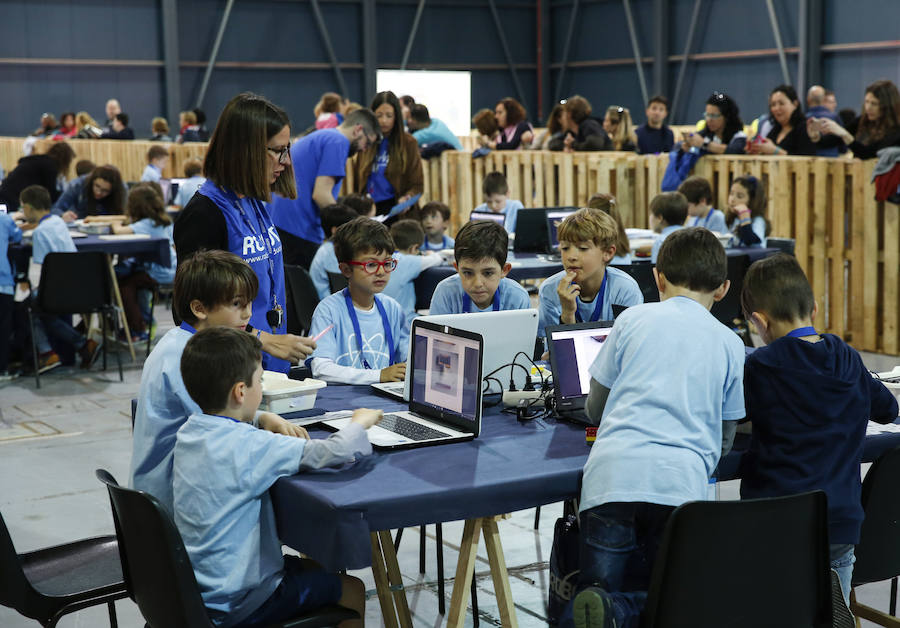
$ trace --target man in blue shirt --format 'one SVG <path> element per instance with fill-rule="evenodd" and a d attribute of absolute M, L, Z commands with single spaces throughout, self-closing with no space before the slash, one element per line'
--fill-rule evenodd
<path fill-rule="evenodd" d="M 459 140 L 441 120 L 430 117 L 427 107 L 420 104 L 415 104 L 410 107 L 409 112 L 408 128 L 420 147 L 427 144 L 438 142 L 444 142 L 453 146 L 455 150 L 462 150 L 462 146 Z"/>
<path fill-rule="evenodd" d="M 297 199 L 292 200 L 275 195 L 269 209 L 283 245 L 284 264 L 301 265 L 308 270 L 319 245 L 325 238 L 319 210 L 335 203 L 346 171 L 346 160 L 357 152 L 364 151 L 370 144 L 381 141 L 379 126 L 373 113 L 367 109 L 360 109 L 348 115 L 340 126 L 334 129 L 321 129 L 301 138 L 295 142 L 290 151 L 297 191 Z"/>

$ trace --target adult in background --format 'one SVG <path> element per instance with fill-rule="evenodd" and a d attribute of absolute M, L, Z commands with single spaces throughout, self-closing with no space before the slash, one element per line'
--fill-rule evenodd
<path fill-rule="evenodd" d="M 603 119 L 602 127 L 611 140 L 612 146 L 607 150 L 624 151 L 635 151 L 635 139 L 634 128 L 630 112 L 627 108 L 621 106 L 613 105 L 608 107 Z"/>
<path fill-rule="evenodd" d="M 431 117 L 426 106 L 421 104 L 414 104 L 409 108 L 408 127 L 409 131 L 420 146 L 436 142 L 444 142 L 453 146 L 456 151 L 462 150 L 462 145 L 458 138 L 447 126 L 444 122 L 439 119 Z"/>
<path fill-rule="evenodd" d="M 392 91 L 377 93 L 369 108 L 374 112 L 382 138 L 380 143 L 371 145 L 357 154 L 352 162 L 354 177 L 354 193 L 367 193 L 375 202 L 377 215 L 387 214 L 395 205 L 404 202 L 413 196 L 423 192 L 424 174 L 416 140 L 404 130 L 399 100 Z"/>
<path fill-rule="evenodd" d="M 488 148 L 499 150 L 520 150 L 532 143 L 534 136 L 532 127 L 527 121 L 526 111 L 522 105 L 513 98 L 508 97 L 499 101 L 495 106 L 494 113 L 496 122 L 499 129 L 499 137 L 485 141 L 483 136 L 481 140 L 482 145 Z"/>
<path fill-rule="evenodd" d="M 564 103 L 557 103 L 552 109 L 547 117 L 545 129 L 536 131 L 530 148 L 533 150 L 550 150 L 551 141 L 555 146 L 556 141 L 562 142 L 565 135 L 565 130 L 562 125 L 562 118 L 564 110 Z"/>
<path fill-rule="evenodd" d="M 668 101 L 664 96 L 656 95 L 650 99 L 645 111 L 647 122 L 634 130 L 637 140 L 636 151 L 640 154 L 657 154 L 670 152 L 674 146 L 674 132 L 664 123 L 668 113 Z"/>
<path fill-rule="evenodd" d="M 103 132 L 98 123 L 85 111 L 81 111 L 76 114 L 76 123 L 77 131 L 75 137 L 78 139 L 95 139 L 100 137 Z"/>
<path fill-rule="evenodd" d="M 19 195 L 26 188 L 32 185 L 40 185 L 49 191 L 52 202 L 61 196 L 61 180 L 65 179 L 75 154 L 70 145 L 64 141 L 53 144 L 45 154 L 35 154 L 23 157 L 18 161 L 17 165 L 0 184 L 0 204 L 5 204 L 9 213 L 17 212 L 19 205 Z"/>
<path fill-rule="evenodd" d="M 302 266 L 308 269 L 319 245 L 325 238 L 321 224 L 320 209 L 335 203 L 345 174 L 347 158 L 381 141 L 379 126 L 374 114 L 369 109 L 360 109 L 346 115 L 343 123 L 338 128 L 317 130 L 297 140 L 290 149 L 290 161 L 298 167 L 291 171 L 296 184 L 296 194 L 286 197 L 279 193 L 274 196 L 269 208 L 284 249 L 284 263 Z"/>
<path fill-rule="evenodd" d="M 169 128 L 167 120 L 162 117 L 154 117 L 151 121 L 151 128 L 153 135 L 148 139 L 151 141 L 172 142 L 172 138 L 169 134 Z"/>
<path fill-rule="evenodd" d="M 587 99 L 579 95 L 575 95 L 565 101 L 561 118 L 561 124 L 565 132 L 561 142 L 563 147 L 559 147 L 559 140 L 550 141 L 550 150 L 562 150 L 566 152 L 581 151 L 594 151 L 611 150 L 612 142 L 600 122 L 591 117 L 592 107 Z"/>
<path fill-rule="evenodd" d="M 751 154 L 761 154 L 770 155 L 781 154 L 814 156 L 819 148 L 811 140 L 807 132 L 806 119 L 801 109 L 796 92 L 792 86 L 786 85 L 780 85 L 771 91 L 769 99 L 769 110 L 772 123 L 772 128 L 763 139 L 759 136 L 746 145 L 746 153 Z"/>
<path fill-rule="evenodd" d="M 43 113 L 40 120 L 40 126 L 31 133 L 29 135 L 33 137 L 42 138 L 50 138 L 58 131 L 59 126 L 55 117 L 52 113 Z"/>
<path fill-rule="evenodd" d="M 66 187 L 65 191 L 53 205 L 52 213 L 60 216 L 67 222 L 98 215 L 119 215 L 124 213 L 127 192 L 118 169 L 112 164 L 93 168 L 90 172 L 75 179 Z"/>
<path fill-rule="evenodd" d="M 681 144 L 681 150 L 686 151 L 693 147 L 715 154 L 744 154 L 747 138 L 737 105 L 726 93 L 714 92 L 706 101 L 704 116 L 704 127 L 699 132 L 685 135 Z"/>
<path fill-rule="evenodd" d="M 900 94 L 896 85 L 889 80 L 881 80 L 869 85 L 866 89 L 863 105 L 863 110 L 859 120 L 855 135 L 837 123 L 827 118 L 813 118 L 808 121 L 809 134 L 811 139 L 821 145 L 830 138 L 835 138 L 852 151 L 855 157 L 862 159 L 871 159 L 877 157 L 877 152 L 883 148 L 895 146 L 900 146 Z"/>
<path fill-rule="evenodd" d="M 129 116 L 124 113 L 117 113 L 112 122 L 111 130 L 106 131 L 101 135 L 101 139 L 132 140 L 135 138 L 134 131 L 128 126 L 129 122 Z"/>
<path fill-rule="evenodd" d="M 824 105 L 829 111 L 833 112 L 837 112 L 838 110 L 837 102 L 835 92 L 831 90 L 825 90 Z"/>
<path fill-rule="evenodd" d="M 213 133 L 204 162 L 204 173 L 207 180 L 181 211 L 174 225 L 174 240 L 179 263 L 200 250 L 225 250 L 240 256 L 252 267 L 259 281 L 259 291 L 253 303 L 248 330 L 260 339 L 264 349 L 263 364 L 265 369 L 287 372 L 291 364 L 301 361 L 313 351 L 314 343 L 309 339 L 286 333 L 286 295 L 281 244 L 267 207 L 274 190 L 287 200 L 296 197 L 290 151 L 290 123 L 285 112 L 264 98 L 250 93 L 243 93 L 231 99 L 222 112 Z"/>
<path fill-rule="evenodd" d="M 806 119 L 815 118 L 826 118 L 840 124 L 840 119 L 837 113 L 832 111 L 824 105 L 826 91 L 823 86 L 814 85 L 807 90 L 806 100 L 807 108 L 805 115 Z M 835 157 L 839 156 L 840 150 L 838 146 L 823 148 L 819 148 L 816 153 L 817 156 Z M 809 135 L 809 127 L 807 130 Z"/>
<path fill-rule="evenodd" d="M 197 136 L 200 141 L 205 142 L 209 141 L 210 136 L 209 131 L 206 125 L 206 114 L 201 108 L 195 108 L 191 111 L 195 114 Z"/>
<path fill-rule="evenodd" d="M 51 139 L 58 140 L 63 140 L 73 138 L 77 134 L 78 130 L 76 123 L 74 112 L 65 112 L 61 114 L 59 127 L 53 135 Z"/>
<path fill-rule="evenodd" d="M 399 100 L 401 107 L 402 117 L 404 124 L 408 125 L 410 112 L 412 106 L 416 104 L 414 97 L 410 95 L 404 95 L 399 98 Z"/>
<path fill-rule="evenodd" d="M 106 130 L 112 130 L 113 122 L 116 116 L 122 112 L 121 106 L 118 100 L 113 98 L 108 100 L 105 105 L 106 121 Z"/>

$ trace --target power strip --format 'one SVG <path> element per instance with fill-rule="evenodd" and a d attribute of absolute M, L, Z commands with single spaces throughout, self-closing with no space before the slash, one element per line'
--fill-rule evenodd
<path fill-rule="evenodd" d="M 503 391 L 502 400 L 504 407 L 516 407 L 522 399 L 532 401 L 540 398 L 542 394 L 540 390 L 524 391 L 518 390 L 520 391 Z"/>

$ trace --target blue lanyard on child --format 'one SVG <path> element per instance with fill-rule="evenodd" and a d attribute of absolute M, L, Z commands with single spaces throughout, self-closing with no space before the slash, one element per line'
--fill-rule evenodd
<path fill-rule="evenodd" d="M 714 208 L 711 208 L 708 213 L 706 217 L 703 220 L 704 226 L 708 224 L 708 222 L 712 215 L 715 210 Z M 696 217 L 695 216 L 695 220 L 692 226 L 698 226 L 698 225 L 700 221 L 700 216 Z"/>
<path fill-rule="evenodd" d="M 797 328 L 784 335 L 787 337 L 801 337 L 817 335 L 816 329 L 812 326 L 807 326 L 805 327 Z"/>
<path fill-rule="evenodd" d="M 603 306 L 608 273 L 605 270 L 601 286 L 596 298 L 596 304 L 592 315 L 590 321 L 591 322 L 599 321 L 601 317 Z M 575 316 L 576 322 L 580 323 L 584 322 L 576 306 Z"/>
<path fill-rule="evenodd" d="M 348 289 L 344 288 L 342 292 L 344 296 L 346 305 L 354 330 L 357 346 L 361 360 L 365 369 L 371 370 L 372 367 L 365 358 L 363 350 L 359 321 Z M 375 296 L 375 303 L 382 321 L 385 334 L 385 340 L 387 345 L 390 365 L 394 365 L 394 347 L 393 338 L 389 321 L 385 310 L 381 302 Z"/>
<path fill-rule="evenodd" d="M 239 420 L 228 416 L 216 414 L 212 414 L 211 416 L 227 419 L 234 422 L 239 423 L 243 422 Z"/>
<path fill-rule="evenodd" d="M 49 213 L 48 214 L 42 217 L 38 222 L 39 225 L 47 219 L 51 218 L 54 215 L 50 213 Z"/>
<path fill-rule="evenodd" d="M 193 335 L 194 334 L 198 331 L 185 321 L 182 321 L 179 326 L 182 329 L 188 332 Z"/>
<path fill-rule="evenodd" d="M 463 313 L 469 313 L 471 308 L 472 302 L 470 296 L 464 292 L 462 297 L 463 305 Z M 493 297 L 493 301 L 492 310 L 496 312 L 500 310 L 500 306 L 499 287 L 495 292 Z"/>

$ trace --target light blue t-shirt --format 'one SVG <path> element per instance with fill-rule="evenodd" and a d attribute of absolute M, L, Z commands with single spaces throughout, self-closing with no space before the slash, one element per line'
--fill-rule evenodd
<path fill-rule="evenodd" d="M 143 171 L 140 181 L 143 182 L 159 182 L 162 177 L 161 169 L 152 164 L 148 164 Z"/>
<path fill-rule="evenodd" d="M 0 294 L 14 294 L 15 290 L 14 283 L 13 271 L 7 255 L 9 243 L 19 243 L 22 238 L 22 234 L 21 230 L 7 213 L 0 213 Z"/>
<path fill-rule="evenodd" d="M 719 233 L 729 233 L 726 225 L 724 213 L 711 207 L 705 216 L 689 217 L 685 226 L 696 227 L 704 227 L 711 231 Z"/>
<path fill-rule="evenodd" d="M 432 298 L 429 314 L 451 314 L 466 313 L 463 306 L 463 297 L 464 293 L 460 276 L 456 274 L 442 280 L 435 289 Z M 499 295 L 499 310 L 506 310 L 529 309 L 531 305 L 528 293 L 523 287 L 514 280 L 505 277 L 500 280 L 497 291 Z M 489 304 L 485 309 L 480 309 L 472 302 L 469 312 L 486 312 L 493 311 L 493 303 Z"/>
<path fill-rule="evenodd" d="M 508 199 L 504 209 L 500 213 L 505 214 L 505 218 L 504 227 L 508 234 L 512 234 L 515 232 L 517 216 L 517 212 L 525 207 L 520 201 Z M 487 213 L 492 211 L 485 202 L 473 209 L 473 212 L 482 212 Z"/>
<path fill-rule="evenodd" d="M 269 210 L 275 225 L 279 228 L 307 241 L 320 243 L 326 238 L 321 224 L 319 208 L 311 198 L 316 178 L 320 176 L 329 176 L 336 180 L 331 194 L 337 199 L 345 174 L 346 164 L 350 148 L 350 142 L 338 129 L 321 129 L 313 132 L 301 138 L 294 143 L 290 151 L 298 197 L 294 201 L 274 194 Z"/>
<path fill-rule="evenodd" d="M 76 247 L 65 222 L 58 216 L 48 213 L 39 223 L 32 233 L 32 261 L 37 264 L 43 264 L 47 254 L 55 252 L 76 252 Z"/>
<path fill-rule="evenodd" d="M 384 295 L 375 295 L 384 307 L 393 340 L 393 347 L 388 346 L 381 317 L 376 305 L 367 311 L 354 307 L 358 319 L 362 340 L 358 343 L 342 290 L 321 301 L 314 312 L 311 323 L 310 336 L 315 336 L 329 325 L 334 324 L 333 328 L 317 341 L 317 348 L 309 359 L 315 378 L 318 371 L 317 358 L 324 358 L 342 367 L 348 367 L 356 372 L 346 374 L 356 379 L 342 383 L 373 383 L 379 381 L 381 370 L 391 365 L 391 355 L 395 356 L 393 363 L 406 362 L 408 347 L 408 329 L 405 312 L 397 301 Z M 363 356 L 372 368 L 364 369 Z M 360 355 L 360 344 L 364 355 Z"/>
<path fill-rule="evenodd" d="M 326 240 L 319 247 L 311 263 L 309 272 L 314 285 L 321 301 L 332 293 L 330 286 L 328 273 L 340 273 L 339 264 L 334 251 L 333 240 Z"/>
<path fill-rule="evenodd" d="M 462 151 L 461 142 L 441 120 L 435 118 L 431 118 L 431 124 L 427 127 L 411 133 L 420 146 L 431 143 L 438 142 L 445 142 L 452 145 L 456 151 Z"/>
<path fill-rule="evenodd" d="M 615 266 L 632 265 L 632 258 L 630 252 L 629 254 L 619 255 L 614 256 L 610 261 L 609 264 Z"/>
<path fill-rule="evenodd" d="M 591 377 L 610 391 L 594 443 L 584 470 L 580 506 L 582 511 L 610 502 L 646 502 L 675 507 L 688 501 L 706 499 L 708 480 L 721 458 L 722 420 L 739 420 L 745 416 L 743 389 L 744 347 L 739 337 L 713 317 L 705 307 L 687 297 L 672 297 L 660 303 L 645 304 L 625 310 L 619 317 L 590 370 Z"/>
<path fill-rule="evenodd" d="M 662 229 L 652 246 L 651 253 L 651 261 L 654 265 L 657 262 L 658 254 L 664 240 L 672 233 L 683 228 L 681 225 L 671 225 Z"/>
<path fill-rule="evenodd" d="M 175 199 L 173 200 L 173 204 L 184 208 L 206 179 L 198 174 L 183 181 L 179 184 L 177 193 Z"/>
<path fill-rule="evenodd" d="M 598 320 L 609 321 L 614 321 L 613 304 L 629 307 L 643 303 L 643 295 L 636 281 L 626 273 L 607 265 L 607 279 L 601 312 Z M 557 290 L 558 284 L 567 275 L 564 270 L 543 281 L 539 289 L 539 306 L 540 316 L 538 334 L 541 337 L 545 336 L 544 328 L 549 325 L 556 325 L 560 324 L 561 307 Z M 597 296 L 591 302 L 583 302 L 580 297 L 576 297 L 576 308 L 583 321 L 591 321 L 593 317 Z"/>
<path fill-rule="evenodd" d="M 175 273 L 177 264 L 175 247 L 173 237 L 173 224 L 157 225 L 151 218 L 144 218 L 130 225 L 135 234 L 145 234 L 155 238 L 168 238 L 170 247 L 170 262 L 168 266 L 164 266 L 155 262 L 145 263 L 146 273 L 153 279 L 161 284 L 170 284 L 174 282 Z"/>
<path fill-rule="evenodd" d="M 389 281 L 382 294 L 396 300 L 400 305 L 406 315 L 407 325 L 415 316 L 416 297 L 414 281 L 425 269 L 441 264 L 441 258 L 437 255 L 412 255 L 396 252 L 392 255 L 397 261 L 397 267 L 390 275 Z"/>
<path fill-rule="evenodd" d="M 189 416 L 201 411 L 185 389 L 180 368 L 181 357 L 185 346 L 193 333 L 177 326 L 165 334 L 151 352 L 143 367 L 133 430 L 133 450 L 131 460 L 130 487 L 150 493 L 166 507 L 170 514 L 174 514 L 172 484 L 172 465 L 176 434 Z"/>
<path fill-rule="evenodd" d="M 766 235 L 766 220 L 761 216 L 756 216 L 751 221 L 751 228 L 754 234 L 760 239 L 759 243 L 748 245 L 742 242 L 738 231 L 739 221 L 736 219 L 733 221 L 731 227 L 726 231 L 731 233 L 732 237 L 729 243 L 729 247 L 765 248 L 767 240 Z"/>
<path fill-rule="evenodd" d="M 443 233 L 441 245 L 431 243 L 427 237 L 424 243 L 419 249 L 423 251 L 436 251 L 454 248 L 455 244 L 455 240 Z"/>

